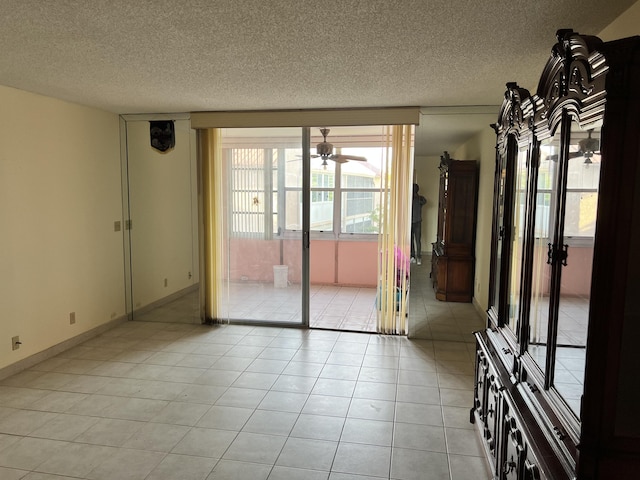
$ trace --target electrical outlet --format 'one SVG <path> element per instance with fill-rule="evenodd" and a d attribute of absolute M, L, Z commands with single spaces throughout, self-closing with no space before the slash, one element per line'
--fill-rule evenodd
<path fill-rule="evenodd" d="M 16 350 L 19 349 L 21 344 L 19 336 L 15 336 L 13 337 L 12 338 L 12 350 Z"/>
<path fill-rule="evenodd" d="M 166 277 L 164 280 L 164 287 L 168 287 L 168 280 Z"/>
<path fill-rule="evenodd" d="M 76 316 L 75 312 L 71 312 L 69 315 L 70 324 L 72 325 L 76 323 Z"/>

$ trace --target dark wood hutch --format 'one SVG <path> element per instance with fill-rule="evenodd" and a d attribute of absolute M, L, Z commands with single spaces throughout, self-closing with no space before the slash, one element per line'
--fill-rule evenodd
<path fill-rule="evenodd" d="M 509 82 L 495 130 L 497 134 L 492 245 L 487 329 L 476 333 L 476 379 L 471 419 L 481 432 L 493 473 L 498 479 L 640 479 L 640 329 L 640 94 L 640 36 L 606 43 L 596 38 L 561 29 L 535 94 Z"/>
<path fill-rule="evenodd" d="M 475 240 L 478 180 L 478 166 L 476 161 L 453 160 L 445 150 L 440 163 L 437 233 L 436 241 L 432 245 L 432 269 L 430 274 L 437 299 L 450 302 L 472 302 L 475 259 Z"/>

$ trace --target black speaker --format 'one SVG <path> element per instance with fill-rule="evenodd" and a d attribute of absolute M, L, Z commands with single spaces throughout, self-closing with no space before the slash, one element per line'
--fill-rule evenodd
<path fill-rule="evenodd" d="M 162 121 L 150 121 L 150 143 L 151 147 L 161 152 L 165 152 L 175 147 L 175 128 L 173 120 L 164 120 Z"/>

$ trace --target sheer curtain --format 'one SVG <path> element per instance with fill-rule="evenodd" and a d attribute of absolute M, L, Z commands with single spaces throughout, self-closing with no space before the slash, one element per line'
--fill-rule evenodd
<path fill-rule="evenodd" d="M 224 288 L 221 279 L 226 278 L 223 258 L 224 238 L 225 229 L 223 223 L 224 219 L 222 214 L 223 198 L 223 190 L 216 187 L 222 184 L 223 170 L 221 143 L 221 130 L 216 128 L 198 130 L 202 177 L 203 214 L 202 229 L 203 257 L 201 270 L 204 274 L 204 298 L 205 318 L 209 321 L 219 321 L 225 317 L 224 312 L 218 311 L 221 304 L 219 297 L 224 294 Z"/>
<path fill-rule="evenodd" d="M 386 334 L 407 334 L 407 305 L 409 290 L 409 258 L 410 214 L 412 193 L 413 151 L 413 125 L 394 125 L 387 128 L 386 141 L 387 158 L 383 164 L 380 211 L 381 213 L 379 242 L 379 268 L 377 331 Z"/>

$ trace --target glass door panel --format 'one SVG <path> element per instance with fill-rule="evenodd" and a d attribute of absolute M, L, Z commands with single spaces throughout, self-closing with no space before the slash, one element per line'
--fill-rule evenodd
<path fill-rule="evenodd" d="M 560 146 L 561 130 L 559 126 L 554 137 L 541 142 L 537 178 L 537 186 L 535 200 L 534 236 L 532 274 L 532 293 L 530 317 L 528 351 L 544 373 L 546 366 L 546 362 L 548 339 L 549 313 L 549 299 L 551 279 L 551 266 L 548 262 L 548 256 L 549 246 L 552 242 L 556 197 L 557 193 L 555 189 L 560 159 Z"/>
<path fill-rule="evenodd" d="M 503 241 L 503 237 L 505 233 L 505 198 L 507 175 L 506 163 L 504 158 L 501 158 L 500 165 L 499 176 L 497 180 L 497 199 L 496 226 L 494 270 L 493 283 L 491 290 L 491 297 L 489 300 L 490 308 L 497 309 L 497 301 L 500 296 L 500 290 L 502 270 Z"/>
<path fill-rule="evenodd" d="M 300 128 L 222 129 L 222 147 L 226 176 L 220 187 L 225 198 L 223 244 L 225 264 L 225 276 L 221 280 L 223 318 L 233 321 L 258 322 L 302 323 L 302 228 L 302 133 Z"/>
<path fill-rule="evenodd" d="M 509 267 L 511 263 L 510 250 L 511 227 L 510 223 L 513 218 L 513 203 L 511 199 L 514 192 L 514 178 L 517 165 L 517 151 L 518 147 L 514 136 L 510 135 L 507 139 L 506 152 L 499 157 L 495 182 L 496 196 L 494 207 L 496 211 L 495 215 L 494 236 L 494 256 L 491 260 L 493 272 L 492 280 L 493 284 L 490 289 L 489 307 L 496 319 L 504 318 L 506 305 L 498 304 L 499 299 L 506 298 L 504 289 L 510 287 L 505 284 L 509 282 Z"/>
<path fill-rule="evenodd" d="M 323 160 L 319 158 L 311 158 L 311 181 L 310 204 L 310 231 L 333 233 L 334 227 L 334 215 L 336 176 L 336 162 L 329 160 Z"/>
<path fill-rule="evenodd" d="M 508 321 L 507 325 L 515 335 L 518 329 L 518 317 L 520 309 L 521 298 L 520 281 L 521 275 L 525 218 L 526 204 L 527 168 L 528 162 L 528 149 L 524 148 L 518 151 L 515 168 L 514 189 L 514 205 L 512 214 L 510 256 L 510 264 L 509 273 L 510 277 L 508 291 Z"/>
<path fill-rule="evenodd" d="M 570 139 L 567 173 L 567 187 L 565 204 L 563 244 L 567 252 L 566 263 L 562 267 L 557 326 L 557 342 L 554 371 L 554 386 L 575 414 L 579 416 L 580 400 L 583 389 L 586 342 L 589 308 L 593 253 L 593 243 L 595 231 L 600 173 L 599 129 L 583 130 L 573 121 Z"/>

